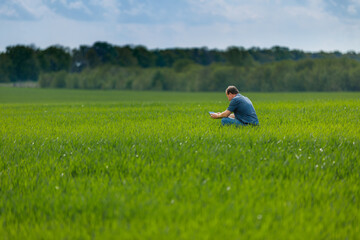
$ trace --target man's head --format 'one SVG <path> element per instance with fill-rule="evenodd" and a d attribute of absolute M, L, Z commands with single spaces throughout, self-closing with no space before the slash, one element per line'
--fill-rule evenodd
<path fill-rule="evenodd" d="M 226 95 L 229 101 L 230 101 L 239 93 L 238 89 L 234 86 L 229 86 L 226 90 Z"/>

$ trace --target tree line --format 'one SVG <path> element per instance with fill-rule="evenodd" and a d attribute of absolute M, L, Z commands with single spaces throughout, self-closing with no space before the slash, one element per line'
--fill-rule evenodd
<path fill-rule="evenodd" d="M 291 50 L 285 47 L 275 46 L 269 49 L 253 48 L 246 49 L 242 47 L 231 46 L 224 50 L 201 48 L 179 48 L 150 50 L 143 46 L 117 46 L 104 42 L 96 42 L 91 46 L 83 45 L 75 49 L 70 49 L 59 45 L 51 46 L 43 50 L 39 49 L 34 46 L 19 45 L 7 47 L 5 52 L 0 53 L 0 82 L 37 81 L 41 87 L 100 89 L 164 90 L 181 91 L 215 91 L 222 90 L 229 84 L 237 85 L 243 91 L 360 91 L 360 53 L 352 52 L 342 53 L 337 51 L 333 52 L 306 52 L 299 50 Z"/>

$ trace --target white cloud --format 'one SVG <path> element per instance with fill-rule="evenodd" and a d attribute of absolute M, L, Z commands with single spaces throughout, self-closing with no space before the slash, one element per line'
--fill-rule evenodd
<path fill-rule="evenodd" d="M 137 5 L 132 7 L 128 9 L 123 9 L 122 12 L 128 15 L 133 16 L 137 16 L 142 14 L 151 15 L 152 15 L 150 11 L 148 10 L 147 9 L 145 4 L 139 4 Z"/>
<path fill-rule="evenodd" d="M 349 5 L 347 9 L 348 13 L 352 15 L 356 14 L 357 12 L 356 6 L 352 5 Z"/>
<path fill-rule="evenodd" d="M 6 6 L 1 6 L 0 9 L 0 16 L 11 17 L 18 17 L 18 13 L 15 11 L 16 10 L 10 7 L 5 5 Z"/>
<path fill-rule="evenodd" d="M 210 0 L 206 1 L 202 0 L 198 1 L 194 0 L 188 0 L 188 1 L 192 7 L 193 12 L 205 15 L 211 15 L 224 17 L 224 19 L 242 21 L 240 20 L 258 19 L 261 15 L 261 7 L 256 5 L 252 2 L 248 3 L 242 3 L 242 1 L 234 2 L 235 1 L 215 0 Z"/>
<path fill-rule="evenodd" d="M 354 26 L 360 26 L 360 21 L 355 19 L 351 21 L 346 21 L 327 12 L 324 0 L 308 0 L 301 3 L 292 1 L 273 1 L 261 0 L 249 2 L 249 1 L 236 1 L 217 0 L 201 1 L 189 0 L 193 7 L 194 11 L 199 11 L 200 14 L 219 16 L 228 20 L 227 22 L 219 20 L 219 26 L 212 25 L 212 42 L 217 38 L 217 44 L 234 45 L 249 47 L 255 46 L 268 47 L 279 45 L 311 51 L 316 51 L 321 49 L 327 51 L 337 50 L 346 51 L 352 49 L 360 49 L 360 42 L 357 40 L 360 36 L 360 30 Z M 216 28 L 231 29 L 226 32 Z M 199 33 L 204 29 L 198 29 Z"/>
<path fill-rule="evenodd" d="M 69 9 L 72 9 L 83 10 L 87 13 L 91 13 L 91 12 L 87 6 L 86 7 L 82 1 L 74 1 L 76 2 L 71 2 L 66 5 Z"/>
<path fill-rule="evenodd" d="M 114 0 L 102 0 L 98 1 L 92 1 L 93 4 L 97 3 L 97 4 L 101 6 L 105 9 L 109 11 L 119 12 L 119 6 L 118 1 Z"/>
<path fill-rule="evenodd" d="M 360 0 L 351 0 L 352 3 L 358 6 L 360 6 Z"/>
<path fill-rule="evenodd" d="M 122 14 L 141 17 L 146 16 L 149 20 L 156 19 L 155 15 L 167 9 L 161 9 L 151 12 L 151 6 L 149 1 L 141 2 L 133 0 L 128 0 L 128 6 L 115 0 L 104 0 L 98 1 L 92 0 L 88 2 L 79 0 L 74 1 L 58 0 L 69 8 L 91 10 L 95 14 L 102 14 L 106 17 L 101 20 L 94 20 L 90 22 L 71 20 L 52 11 L 40 0 L 13 0 L 17 5 L 25 9 L 35 17 L 37 21 L 20 21 L 0 20 L 1 30 L 7 33 L 5 37 L 0 38 L 0 52 L 7 46 L 17 44 L 34 44 L 42 48 L 55 44 L 76 48 L 83 44 L 91 45 L 96 41 L 106 41 L 115 45 L 134 44 L 140 44 L 152 48 L 189 47 L 206 47 L 224 49 L 231 45 L 242 46 L 247 48 L 255 46 L 262 47 L 270 47 L 278 45 L 310 51 L 323 50 L 327 51 L 338 50 L 343 51 L 360 49 L 360 28 L 360 20 L 356 18 L 348 19 L 343 19 L 332 14 L 326 10 L 325 0 L 306 0 L 302 2 L 291 0 L 256 0 L 252 1 L 238 0 L 186 0 L 192 10 L 185 9 L 182 14 L 193 13 L 188 15 L 189 20 L 178 19 L 172 18 L 173 11 L 165 15 L 164 21 L 158 21 L 139 23 L 119 23 L 116 18 Z M 356 11 L 360 5 L 360 0 L 352 0 Z M 0 14 L 7 9 L 3 6 L 0 10 Z M 197 24 L 192 24 L 200 19 Z M 16 14 L 15 10 L 10 14 Z M 165 21 L 168 16 L 169 21 Z"/>
<path fill-rule="evenodd" d="M 347 11 L 350 15 L 354 15 L 358 14 L 358 11 L 360 7 L 360 0 L 352 0 L 349 2 L 352 2 L 348 5 L 347 10 Z"/>
<path fill-rule="evenodd" d="M 251 24 L 247 23 L 215 23 L 204 26 L 195 25 L 191 26 L 182 23 L 149 25 L 137 24 L 118 24 L 115 33 L 121 39 L 134 44 L 142 44 L 152 48 L 191 47 L 205 47 L 223 49 L 233 45 L 242 46 L 248 48 L 256 46 L 269 48 L 276 45 L 285 46 L 292 48 L 301 49 L 307 51 L 320 51 L 318 50 L 330 51 L 339 50 L 343 52 L 360 48 L 360 44 L 357 40 L 356 36 L 360 36 L 360 31 L 343 25 L 334 21 L 331 26 L 326 26 L 325 31 L 319 31 L 320 27 L 324 27 L 324 23 L 319 23 L 312 28 L 309 28 L 311 22 L 302 25 L 293 30 L 291 23 L 287 26 L 275 26 L 270 23 L 265 25 L 260 26 L 255 23 Z"/>
<path fill-rule="evenodd" d="M 120 12 L 120 4 L 122 4 L 115 0 L 91 0 L 90 3 L 92 5 L 101 7 L 103 10 L 103 12 L 102 13 L 105 18 L 114 20 L 116 17 Z"/>
<path fill-rule="evenodd" d="M 285 20 L 287 16 L 291 16 L 295 13 L 298 12 L 305 15 L 302 17 L 307 17 L 318 18 L 317 14 L 323 14 L 325 6 L 323 0 L 309 0 L 299 3 L 293 1 L 269 0 L 264 0 L 246 1 L 242 0 L 238 1 L 230 0 L 206 0 L 208 1 L 187 0 L 192 7 L 192 11 L 205 15 L 209 15 L 220 16 L 226 19 L 239 22 L 251 20 L 256 20 L 267 21 L 276 18 L 281 18 Z"/>
<path fill-rule="evenodd" d="M 27 12 L 33 17 L 38 19 L 44 17 L 44 16 L 49 14 L 51 11 L 47 6 L 42 0 L 13 0 L 13 3 L 17 5 L 23 9 Z"/>
<path fill-rule="evenodd" d="M 68 2 L 68 0 L 51 0 L 51 3 L 59 2 L 66 8 L 72 10 L 81 10 L 90 15 L 93 12 L 83 3 L 84 2 L 80 0 L 72 1 Z"/>

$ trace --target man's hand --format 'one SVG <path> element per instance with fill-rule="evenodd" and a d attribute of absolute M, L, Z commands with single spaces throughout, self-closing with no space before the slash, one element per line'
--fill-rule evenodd
<path fill-rule="evenodd" d="M 228 110 L 225 111 L 221 113 L 220 112 L 211 114 L 211 117 L 214 119 L 227 117 L 232 113 Z"/>
<path fill-rule="evenodd" d="M 219 118 L 219 114 L 221 113 L 212 113 L 211 116 L 211 118 L 215 119 Z"/>

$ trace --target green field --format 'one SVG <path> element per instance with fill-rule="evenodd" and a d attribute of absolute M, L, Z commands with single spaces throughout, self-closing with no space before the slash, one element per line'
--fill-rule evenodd
<path fill-rule="evenodd" d="M 260 127 L 220 127 L 220 121 L 209 118 L 208 111 L 223 111 L 229 106 L 225 93 L 185 93 L 19 89 L 2 87 L 0 93 L 0 239 L 360 239 L 360 93 L 242 93 L 253 101 L 260 123 Z"/>

